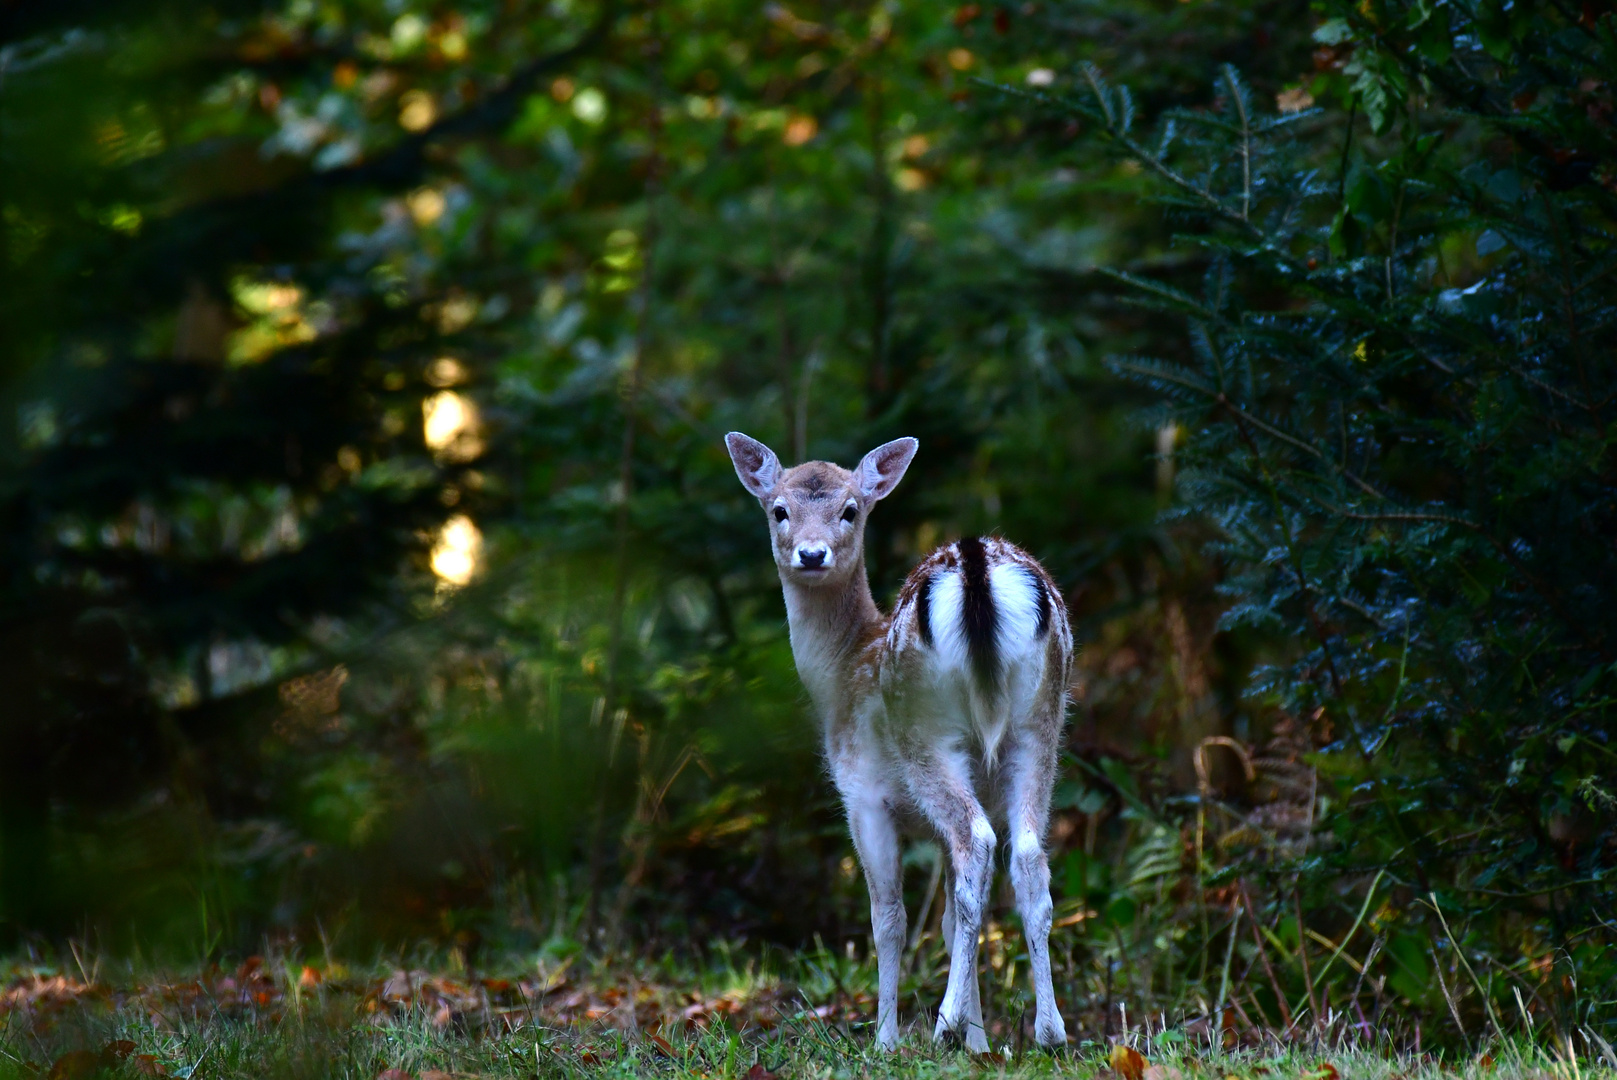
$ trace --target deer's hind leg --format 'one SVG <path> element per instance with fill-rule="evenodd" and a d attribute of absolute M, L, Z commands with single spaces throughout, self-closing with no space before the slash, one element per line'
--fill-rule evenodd
<path fill-rule="evenodd" d="M 935 1038 L 952 1031 L 961 1036 L 969 1050 L 986 1053 L 988 1046 L 980 1014 L 977 979 L 978 939 L 990 884 L 996 836 L 987 815 L 972 789 L 970 765 L 961 750 L 941 748 L 917 755 L 905 763 L 905 781 L 911 801 L 928 820 L 943 843 L 952 881 L 946 898 L 945 921 L 952 929 L 949 942 L 950 962 L 946 992 L 938 1016 Z"/>
<path fill-rule="evenodd" d="M 955 876 L 951 860 L 946 852 L 941 855 L 945 866 L 944 897 L 941 919 L 941 929 L 946 953 L 953 957 L 955 930 L 954 895 L 955 885 Z M 980 998 L 980 988 L 976 978 L 972 978 L 969 983 L 970 997 L 966 1015 L 968 1029 L 973 1025 L 984 1030 Z"/>
<path fill-rule="evenodd" d="M 1004 755 L 1007 821 L 1010 834 L 1010 871 L 1030 962 L 1035 1002 L 1035 1039 L 1040 1045 L 1058 1046 L 1066 1043 L 1065 1027 L 1055 1000 L 1048 943 L 1054 913 L 1049 888 L 1050 876 L 1044 843 L 1057 764 L 1057 746 L 1061 720 L 1059 710 L 1053 718 L 1035 713 L 1030 727 L 1014 733 Z"/>

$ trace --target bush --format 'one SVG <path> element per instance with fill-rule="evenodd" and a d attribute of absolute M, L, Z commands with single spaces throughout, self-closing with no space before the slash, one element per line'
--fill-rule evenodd
<path fill-rule="evenodd" d="M 1300 872 L 1319 902 L 1342 890 L 1392 886 L 1376 917 L 1385 971 L 1405 997 L 1496 1024 L 1517 1015 L 1512 989 L 1569 1026 L 1611 1020 L 1596 986 L 1613 984 L 1610 878 L 1617 859 L 1611 710 L 1617 686 L 1616 466 L 1608 450 L 1617 407 L 1611 345 L 1617 306 L 1611 68 L 1617 60 L 1617 18 L 1550 4 L 1334 2 L 1316 32 L 1318 75 L 1263 106 L 1229 68 L 1205 108 L 1167 111 L 1151 134 L 1137 131 L 1129 94 L 1086 67 L 1069 95 L 1039 95 L 1144 170 L 1205 272 L 1197 294 L 1148 277 L 1117 274 L 1138 302 L 1184 319 L 1190 342 L 1183 358 L 1114 357 L 1114 370 L 1155 390 L 1182 437 L 1181 507 L 1217 526 L 1216 553 L 1230 568 L 1225 626 L 1260 629 L 1275 647 L 1249 689 L 1249 701 L 1311 726 L 1323 743 L 1314 841 L 1288 859 L 1233 861 L 1224 874 Z M 1431 986 L 1426 940 L 1454 981 Z"/>

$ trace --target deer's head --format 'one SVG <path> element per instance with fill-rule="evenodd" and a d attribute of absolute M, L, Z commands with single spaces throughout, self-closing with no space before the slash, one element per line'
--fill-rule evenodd
<path fill-rule="evenodd" d="M 811 461 L 784 470 L 776 454 L 762 443 L 737 431 L 726 435 L 727 447 L 741 484 L 759 500 L 767 516 L 775 559 L 783 581 L 813 586 L 842 581 L 863 569 L 863 531 L 869 509 L 897 486 L 918 449 L 918 440 L 907 437 L 888 442 L 869 452 L 852 471 L 827 462 Z"/>

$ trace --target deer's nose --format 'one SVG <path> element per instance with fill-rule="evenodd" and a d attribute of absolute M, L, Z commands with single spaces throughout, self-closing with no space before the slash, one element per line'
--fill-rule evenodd
<path fill-rule="evenodd" d="M 823 547 L 815 548 L 805 548 L 799 549 L 797 554 L 800 566 L 805 569 L 817 569 L 822 567 L 828 554 L 827 550 Z"/>

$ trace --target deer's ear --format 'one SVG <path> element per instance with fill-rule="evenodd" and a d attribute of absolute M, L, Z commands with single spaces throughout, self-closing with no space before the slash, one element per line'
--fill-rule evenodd
<path fill-rule="evenodd" d="M 778 457 L 764 444 L 740 432 L 730 432 L 725 438 L 727 448 L 738 477 L 745 488 L 759 499 L 767 499 L 773 495 L 781 477 L 782 470 Z"/>
<path fill-rule="evenodd" d="M 856 482 L 862 495 L 874 501 L 886 497 L 899 483 L 918 450 L 919 444 L 915 438 L 905 437 L 883 444 L 866 454 L 855 470 Z"/>

